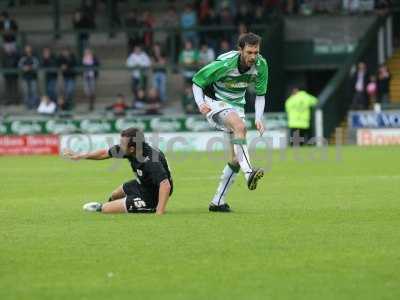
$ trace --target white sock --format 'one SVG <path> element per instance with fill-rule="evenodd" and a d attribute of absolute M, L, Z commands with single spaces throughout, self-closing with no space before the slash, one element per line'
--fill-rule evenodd
<path fill-rule="evenodd" d="M 235 139 L 237 140 L 233 140 L 233 142 L 234 152 L 239 163 L 240 167 L 244 174 L 246 179 L 247 180 L 250 175 L 252 171 L 252 167 L 250 163 L 250 159 L 248 149 L 246 143 L 245 145 L 245 140 L 241 140 Z"/>
<path fill-rule="evenodd" d="M 219 185 L 217 189 L 217 191 L 212 201 L 213 204 L 217 205 L 221 205 L 225 204 L 225 197 L 227 194 L 230 188 L 234 182 L 236 177 L 239 170 L 239 169 L 234 166 L 227 164 L 223 170 Z"/>

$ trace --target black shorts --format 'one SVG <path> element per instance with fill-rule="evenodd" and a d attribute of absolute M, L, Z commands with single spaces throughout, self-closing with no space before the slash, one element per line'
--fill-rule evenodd
<path fill-rule="evenodd" d="M 148 192 L 141 186 L 137 180 L 133 180 L 128 182 L 124 183 L 122 187 L 124 192 L 126 195 L 125 200 L 125 204 L 127 212 L 132 213 L 153 213 L 156 211 L 154 195 Z"/>

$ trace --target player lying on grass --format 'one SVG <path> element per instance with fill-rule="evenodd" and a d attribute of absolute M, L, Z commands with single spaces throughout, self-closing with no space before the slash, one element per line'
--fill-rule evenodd
<path fill-rule="evenodd" d="M 171 174 L 164 154 L 159 150 L 152 147 L 145 141 L 143 133 L 139 130 L 135 128 L 129 128 L 121 132 L 120 144 L 114 146 L 107 150 L 101 150 L 95 151 L 85 154 L 78 154 L 66 149 L 64 153 L 65 156 L 73 160 L 87 159 L 92 160 L 102 160 L 111 158 L 121 158 L 126 159 L 130 162 L 132 169 L 136 174 L 137 179 L 129 181 L 118 187 L 111 195 L 108 202 L 103 204 L 96 202 L 91 202 L 84 205 L 84 210 L 89 211 L 94 211 L 106 213 L 151 213 L 155 212 L 159 215 L 164 213 L 169 198 L 172 193 L 173 185 Z"/>
<path fill-rule="evenodd" d="M 239 37 L 238 44 L 238 51 L 232 51 L 222 54 L 213 62 L 205 66 L 193 76 L 193 94 L 200 111 L 207 119 L 209 123 L 218 129 L 229 133 L 232 157 L 223 170 L 221 180 L 216 193 L 209 207 L 209 211 L 230 212 L 230 207 L 225 201 L 225 197 L 235 178 L 241 168 L 247 181 L 247 185 L 250 190 L 256 189 L 258 180 L 264 176 L 264 170 L 252 167 L 246 143 L 246 128 L 244 110 L 246 90 L 250 83 L 255 83 L 256 96 L 255 107 L 256 120 L 255 125 L 262 136 L 264 132 L 263 118 L 265 103 L 265 95 L 267 91 L 268 69 L 266 60 L 259 54 L 261 38 L 253 33 L 248 33 Z"/>
<path fill-rule="evenodd" d="M 263 177 L 264 171 L 260 168 L 252 168 L 246 142 L 246 130 L 244 108 L 246 90 L 250 83 L 255 83 L 256 96 L 255 107 L 256 120 L 255 125 L 261 136 L 264 132 L 263 117 L 268 76 L 268 67 L 265 59 L 259 54 L 261 38 L 255 34 L 249 33 L 239 37 L 238 44 L 238 51 L 231 51 L 221 55 L 213 62 L 205 66 L 193 76 L 193 89 L 194 97 L 200 111 L 214 127 L 229 133 L 230 137 L 232 158 L 225 167 L 216 193 L 209 207 L 209 211 L 230 212 L 230 207 L 224 200 L 240 168 L 244 173 L 249 190 L 255 190 L 258 180 Z"/>

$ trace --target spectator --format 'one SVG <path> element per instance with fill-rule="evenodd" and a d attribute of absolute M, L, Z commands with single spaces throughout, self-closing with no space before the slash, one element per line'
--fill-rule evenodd
<path fill-rule="evenodd" d="M 156 115 L 160 114 L 161 101 L 156 88 L 152 87 L 151 87 L 148 92 L 146 110 L 146 114 L 151 115 Z"/>
<path fill-rule="evenodd" d="M 248 28 L 246 24 L 244 23 L 240 23 L 238 26 L 237 30 L 238 30 L 236 35 L 235 35 L 233 40 L 236 41 L 237 41 L 242 34 L 244 34 L 248 33 Z"/>
<path fill-rule="evenodd" d="M 8 72 L 4 73 L 3 72 L 5 93 L 4 97 L 6 105 L 13 104 L 18 104 L 18 79 L 19 75 L 17 71 L 12 72 Z M 5 52 L 2 58 L 2 68 L 7 69 L 18 69 L 19 56 L 15 49 L 9 48 Z"/>
<path fill-rule="evenodd" d="M 58 71 L 58 61 L 56 56 L 52 52 L 50 48 L 46 47 L 42 51 L 42 55 L 41 66 L 46 69 L 49 69 L 44 71 L 45 87 L 46 93 L 50 100 L 56 103 L 58 95 L 57 91 Z"/>
<path fill-rule="evenodd" d="M 129 110 L 129 106 L 126 104 L 124 95 L 122 94 L 118 94 L 117 97 L 116 101 L 111 105 L 107 107 L 107 110 L 112 111 L 115 116 L 117 116 L 121 117 L 126 115 L 126 112 L 128 108 Z"/>
<path fill-rule="evenodd" d="M 368 102 L 371 106 L 372 105 L 376 102 L 377 98 L 377 82 L 376 77 L 375 75 L 371 75 L 369 78 L 369 81 L 367 85 L 366 89 L 368 96 Z"/>
<path fill-rule="evenodd" d="M 251 21 L 251 24 L 249 24 L 246 25 L 250 25 L 252 24 L 255 25 L 265 24 L 266 22 L 265 17 L 266 19 L 266 11 L 265 11 L 263 6 L 258 6 L 255 8 L 254 17 Z"/>
<path fill-rule="evenodd" d="M 290 141 L 293 146 L 303 145 L 307 142 L 308 138 L 311 120 L 311 108 L 317 105 L 318 99 L 304 91 L 296 87 L 292 91 L 291 96 L 287 99 L 285 104 L 285 108 L 288 118 L 288 126 L 290 130 Z"/>
<path fill-rule="evenodd" d="M 128 31 L 127 30 L 128 46 L 128 52 L 130 53 L 134 47 L 143 43 L 143 33 L 139 31 L 142 27 L 143 29 L 143 24 L 139 19 L 137 15 L 137 9 L 131 9 L 128 14 L 125 20 L 125 26 Z"/>
<path fill-rule="evenodd" d="M 389 95 L 391 75 L 385 65 L 381 65 L 378 70 L 377 87 L 377 99 L 379 103 L 384 104 L 388 104 L 390 101 Z"/>
<path fill-rule="evenodd" d="M 368 76 L 366 64 L 362 62 L 359 62 L 355 76 L 354 76 L 352 81 L 355 93 L 354 94 L 352 102 L 352 109 L 366 109 L 367 105 L 367 99 L 368 101 L 366 90 L 368 80 Z"/>
<path fill-rule="evenodd" d="M 215 54 L 214 50 L 207 45 L 208 44 L 203 44 L 201 47 L 199 55 L 199 62 L 201 66 L 203 66 L 215 60 Z"/>
<path fill-rule="evenodd" d="M 233 26 L 234 24 L 234 18 L 231 13 L 229 9 L 226 7 L 222 9 L 219 16 L 219 24 L 223 26 Z M 221 31 L 220 37 L 222 37 L 223 39 L 227 39 L 229 40 L 233 38 L 234 32 L 234 31 L 229 29 L 222 32 Z"/>
<path fill-rule="evenodd" d="M 69 110 L 69 108 L 66 103 L 63 95 L 59 95 L 58 98 L 57 102 L 57 106 L 60 112 L 61 111 L 65 111 Z"/>
<path fill-rule="evenodd" d="M 161 46 L 159 43 L 154 44 L 154 45 L 152 49 L 152 59 L 154 67 L 153 68 L 153 85 L 156 89 L 159 95 L 162 102 L 164 103 L 166 100 L 166 92 L 167 70 L 167 61 L 166 57 L 162 51 Z"/>
<path fill-rule="evenodd" d="M 126 63 L 127 67 L 132 68 L 136 68 L 132 72 L 132 80 L 131 84 L 132 92 L 135 99 L 137 96 L 137 92 L 139 88 L 146 88 L 146 72 L 141 68 L 147 68 L 151 67 L 151 61 L 149 56 L 144 52 L 140 46 L 135 46 L 132 52 L 127 59 Z"/>
<path fill-rule="evenodd" d="M 192 82 L 192 78 L 195 72 L 198 67 L 199 61 L 199 52 L 198 50 L 193 48 L 193 43 L 189 40 L 187 40 L 184 45 L 184 48 L 180 54 L 179 62 L 182 69 L 182 74 L 186 85 L 191 85 Z"/>
<path fill-rule="evenodd" d="M 221 40 L 219 49 L 218 54 L 218 56 L 224 53 L 231 51 L 231 47 L 229 41 L 225 39 Z"/>
<path fill-rule="evenodd" d="M 5 51 L 9 53 L 12 51 L 16 51 L 16 35 L 18 31 L 18 26 L 16 21 L 9 16 L 8 12 L 5 11 L 4 10 L 0 16 L 0 31 L 2 35 L 3 39 L 3 47 Z"/>
<path fill-rule="evenodd" d="M 206 43 L 212 47 L 212 48 L 216 49 L 218 44 L 218 40 L 220 39 L 220 32 L 215 30 L 210 30 L 208 31 L 202 31 L 201 34 L 201 43 Z M 202 20 L 200 24 L 203 26 L 211 26 L 215 27 L 215 28 L 219 26 L 219 19 L 217 15 L 213 9 L 210 9 L 207 14 Z"/>
<path fill-rule="evenodd" d="M 78 44 L 79 54 L 78 52 L 79 57 L 82 57 L 83 51 L 83 49 L 87 48 L 89 45 L 89 41 L 90 35 L 88 31 L 94 29 L 95 27 L 93 16 L 86 11 L 78 10 L 76 10 L 73 17 L 73 25 L 75 30 L 79 31 L 78 36 Z"/>
<path fill-rule="evenodd" d="M 56 107 L 57 109 L 55 102 L 51 101 L 49 97 L 45 95 L 41 97 L 41 101 L 37 110 L 38 113 L 40 114 L 49 115 L 53 115 L 56 111 Z"/>
<path fill-rule="evenodd" d="M 198 41 L 198 39 L 196 31 L 190 30 L 187 29 L 191 29 L 196 26 L 197 26 L 197 17 L 196 13 L 193 9 L 192 5 L 188 4 L 187 4 L 181 16 L 180 21 L 181 28 L 183 31 L 182 36 L 183 40 L 190 40 L 192 43 L 197 45 Z"/>
<path fill-rule="evenodd" d="M 147 100 L 146 95 L 146 93 L 144 89 L 140 87 L 139 87 L 137 91 L 137 95 L 135 99 L 133 100 L 132 104 L 132 108 L 135 109 L 143 109 L 146 105 Z"/>
<path fill-rule="evenodd" d="M 179 52 L 180 38 L 178 33 L 177 30 L 179 26 L 179 17 L 177 13 L 175 8 L 171 6 L 168 10 L 166 14 L 164 16 L 161 22 L 162 27 L 170 29 L 167 34 L 166 45 L 166 49 L 171 49 L 171 48 L 175 50 L 173 54 L 172 52 L 169 56 L 173 58 L 173 62 L 177 63 Z"/>
<path fill-rule="evenodd" d="M 235 25 L 238 25 L 242 23 L 248 26 L 249 25 L 252 23 L 253 19 L 253 15 L 250 14 L 248 5 L 245 3 L 244 3 L 240 5 L 238 13 L 235 18 Z"/>
<path fill-rule="evenodd" d="M 38 97 L 38 86 L 37 82 L 39 63 L 39 59 L 33 55 L 33 51 L 31 46 L 27 45 L 25 48 L 24 54 L 19 61 L 18 66 L 22 72 L 23 85 L 24 95 L 24 101 L 26 106 L 29 110 L 37 108 L 39 100 Z"/>
<path fill-rule="evenodd" d="M 155 23 L 155 21 L 154 16 L 150 13 L 151 12 L 147 10 L 143 12 L 142 20 L 144 28 L 143 41 L 144 46 L 146 49 L 150 49 L 152 44 L 153 44 L 153 30 Z"/>
<path fill-rule="evenodd" d="M 182 95 L 182 102 L 181 100 L 183 111 L 187 114 L 198 114 L 199 112 L 198 108 L 195 102 L 192 90 L 190 86 L 186 86 L 188 87 L 185 87 L 184 92 Z"/>
<path fill-rule="evenodd" d="M 61 55 L 59 59 L 59 63 L 63 77 L 63 87 L 64 95 L 63 99 L 64 103 L 64 109 L 69 110 L 73 109 L 75 104 L 74 98 L 76 85 L 76 71 L 75 69 L 77 64 L 76 59 L 73 53 L 68 49 L 66 48 L 62 50 Z"/>
<path fill-rule="evenodd" d="M 85 95 L 88 97 L 89 103 L 89 111 L 93 111 L 96 97 L 95 88 L 96 90 L 96 81 L 98 74 L 98 70 L 96 69 L 99 65 L 99 62 L 97 58 L 93 53 L 91 49 L 87 48 L 84 53 L 82 60 L 82 65 L 84 69 L 83 74 L 83 83 Z"/>

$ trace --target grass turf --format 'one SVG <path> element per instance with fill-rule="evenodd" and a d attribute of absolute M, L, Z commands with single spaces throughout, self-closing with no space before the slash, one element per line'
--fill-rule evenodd
<path fill-rule="evenodd" d="M 231 214 L 212 214 L 207 211 L 209 201 L 215 190 L 224 161 L 221 153 L 208 154 L 168 155 L 175 180 L 175 192 L 168 206 L 168 214 L 161 217 L 153 215 L 107 215 L 84 213 L 81 208 L 87 200 L 104 200 L 115 187 L 133 176 L 128 163 L 120 160 L 70 162 L 57 157 L 0 157 L 0 299 L 282 299 L 400 299 L 400 152 L 398 147 L 384 147 L 368 148 L 344 147 L 338 150 L 333 148 L 323 153 L 314 148 L 256 153 L 253 164 L 267 168 L 267 173 L 256 192 L 247 191 L 244 179 L 240 176 L 227 198 L 235 212 Z"/>

